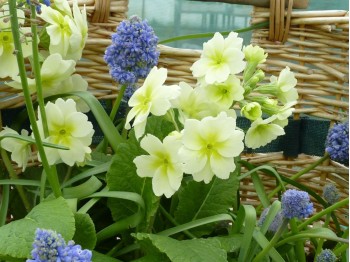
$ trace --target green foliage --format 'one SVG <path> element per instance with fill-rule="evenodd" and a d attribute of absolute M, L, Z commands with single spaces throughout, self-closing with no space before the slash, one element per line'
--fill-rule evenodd
<path fill-rule="evenodd" d="M 198 219 L 229 212 L 227 210 L 235 204 L 239 182 L 235 173 L 232 173 L 228 180 L 224 180 L 214 177 L 212 181 L 209 184 L 199 183 L 195 181 L 191 181 L 179 191 L 179 203 L 175 215 L 175 220 L 181 224 Z M 206 225 L 206 226 L 198 228 L 192 231 L 199 236 L 210 233 L 214 229 L 214 225 Z"/>
<path fill-rule="evenodd" d="M 122 262 L 119 260 L 106 255 L 100 253 L 95 251 L 93 251 L 92 254 L 92 261 L 95 262 Z"/>
<path fill-rule="evenodd" d="M 227 261 L 227 255 L 224 249 L 222 249 L 220 241 L 216 239 L 196 239 L 179 241 L 169 237 L 150 234 L 137 233 L 135 236 L 141 243 L 146 240 L 150 241 L 151 243 L 156 249 L 147 249 L 145 251 L 148 255 L 156 250 L 160 253 L 164 253 L 171 261 L 176 262 L 190 261 L 194 262 L 198 261 L 199 262 L 221 262 Z M 149 247 L 149 242 L 145 246 Z M 153 260 L 141 260 L 143 261 L 151 261 Z"/>
<path fill-rule="evenodd" d="M 95 226 L 92 220 L 88 214 L 76 213 L 75 214 L 75 224 L 76 230 L 73 239 L 75 243 L 81 245 L 83 249 L 88 249 L 92 250 L 95 248 L 96 242 L 96 237 Z"/>
<path fill-rule="evenodd" d="M 25 258 L 29 257 L 34 239 L 35 231 L 37 228 L 50 229 L 56 231 L 62 235 L 65 240 L 71 240 L 75 231 L 75 225 L 74 216 L 66 201 L 61 197 L 56 199 L 44 201 L 39 204 L 32 209 L 25 218 L 14 221 L 0 228 L 0 258 L 6 259 L 13 258 Z"/>

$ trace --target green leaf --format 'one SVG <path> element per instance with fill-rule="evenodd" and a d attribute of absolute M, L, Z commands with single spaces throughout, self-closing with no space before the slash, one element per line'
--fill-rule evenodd
<path fill-rule="evenodd" d="M 139 233 L 134 236 L 140 241 L 149 240 L 152 242 L 153 246 L 157 248 L 161 253 L 165 253 L 171 261 L 176 262 L 190 261 L 193 262 L 227 262 L 227 255 L 225 251 L 221 248 L 221 244 L 219 240 L 215 239 L 196 239 L 180 241 L 164 236 L 149 234 Z"/>
<path fill-rule="evenodd" d="M 250 205 L 241 205 L 240 209 L 239 210 L 239 216 L 241 216 L 241 214 L 244 214 L 244 227 L 242 243 L 240 250 L 239 257 L 239 261 L 247 261 L 246 259 L 249 254 L 249 249 L 251 245 L 253 242 L 253 232 L 255 228 L 256 222 L 256 212 L 254 207 Z"/>
<path fill-rule="evenodd" d="M 7 138 L 12 138 L 27 142 L 31 144 L 36 144 L 36 142 L 34 138 L 28 136 L 24 136 L 16 134 L 8 133 L 9 134 L 5 134 L 0 137 L 0 140 Z M 69 150 L 69 148 L 65 146 L 51 143 L 46 142 L 42 142 L 44 147 L 54 148 L 64 150 Z"/>
<path fill-rule="evenodd" d="M 218 240 L 221 244 L 221 248 L 225 250 L 225 251 L 229 253 L 233 252 L 237 252 L 240 248 L 242 243 L 243 235 L 239 234 L 236 234 L 228 236 L 224 236 L 209 238 L 210 239 L 214 239 Z"/>
<path fill-rule="evenodd" d="M 117 259 L 100 253 L 95 251 L 92 251 L 92 261 L 95 262 L 122 262 L 122 261 Z"/>
<path fill-rule="evenodd" d="M 144 222 L 142 222 L 143 228 L 150 224 L 151 219 L 157 210 L 159 198 L 154 195 L 150 178 L 141 178 L 136 173 L 136 167 L 133 161 L 136 156 L 141 155 L 143 151 L 139 146 L 136 141 L 129 140 L 128 143 L 124 143 L 119 146 L 115 156 L 114 157 L 110 168 L 107 174 L 107 182 L 108 188 L 112 191 L 119 191 L 134 192 L 140 194 L 144 199 L 146 206 L 146 217 Z M 118 199 L 108 199 L 108 205 L 111 211 L 112 216 L 115 221 L 118 221 L 132 215 L 138 211 L 138 206 L 135 204 L 128 201 L 122 201 Z"/>
<path fill-rule="evenodd" d="M 153 135 L 157 137 L 162 141 L 169 133 L 175 130 L 175 128 L 173 124 L 165 119 L 164 117 L 154 116 L 152 116 L 148 118 L 146 127 L 145 131 L 146 135 L 148 133 Z"/>
<path fill-rule="evenodd" d="M 120 233 L 128 229 L 138 226 L 144 217 L 145 204 L 143 198 L 139 194 L 132 192 L 112 191 L 106 192 L 108 191 L 102 191 L 88 196 L 92 198 L 101 197 L 116 198 L 136 202 L 139 208 L 136 213 L 124 219 L 116 221 L 115 223 L 111 224 L 97 233 L 97 242 L 101 241 L 114 236 L 118 233 Z M 78 211 L 81 212 L 81 209 Z"/>
<path fill-rule="evenodd" d="M 214 36 L 215 32 L 209 32 L 207 33 L 191 34 L 187 35 L 179 36 L 167 39 L 165 39 L 159 42 L 159 44 L 163 44 L 178 41 L 191 39 L 202 38 L 210 38 Z M 254 24 L 254 25 L 239 29 L 234 30 L 234 32 L 241 33 L 245 32 L 259 28 L 263 28 L 267 26 L 268 26 L 269 22 L 259 22 L 261 23 Z M 229 34 L 229 33 L 233 31 L 222 31 L 221 34 L 225 36 Z"/>
<path fill-rule="evenodd" d="M 62 183 L 62 186 L 63 188 L 76 182 L 81 180 L 98 174 L 105 173 L 109 170 L 111 162 L 112 161 L 104 163 L 103 163 L 97 166 L 90 168 L 89 168 L 77 175 L 73 177 L 67 181 Z"/>
<path fill-rule="evenodd" d="M 95 248 L 96 242 L 96 235 L 94 223 L 88 214 L 76 213 L 75 214 L 75 224 L 76 230 L 73 239 L 75 243 L 81 245 L 83 249 L 87 249 L 92 250 Z"/>
<path fill-rule="evenodd" d="M 236 173 L 232 173 L 229 179 L 224 180 L 214 177 L 212 181 L 209 184 L 199 183 L 195 181 L 190 181 L 179 193 L 179 204 L 175 213 L 175 220 L 180 224 L 181 224 L 198 219 L 220 214 L 227 213 L 228 209 L 233 206 L 233 204 L 236 200 L 237 192 L 239 185 Z M 213 225 L 191 230 L 191 232 L 201 235 L 209 233 L 213 230 Z"/>
<path fill-rule="evenodd" d="M 10 257 L 15 258 L 29 258 L 32 247 L 32 244 L 34 240 L 35 232 L 36 228 L 50 229 L 56 231 L 61 234 L 66 241 L 71 240 L 75 231 L 75 226 L 74 215 L 66 202 L 62 197 L 55 199 L 41 202 L 39 205 L 35 206 L 25 218 L 14 221 L 0 228 L 0 258 Z"/>
<path fill-rule="evenodd" d="M 227 222 L 231 222 L 233 221 L 232 217 L 228 214 L 218 214 L 220 215 L 216 215 L 207 217 L 200 219 L 194 220 L 190 222 L 179 225 L 165 230 L 157 233 L 158 235 L 162 235 L 167 236 L 173 235 L 183 231 L 198 227 L 200 226 L 209 224 L 215 222 L 223 222 L 224 226 L 227 226 Z"/>
<path fill-rule="evenodd" d="M 277 243 L 275 247 L 278 247 L 286 243 L 290 243 L 294 242 L 298 240 L 306 240 L 312 238 L 319 238 L 331 240 L 338 242 L 349 243 L 349 240 L 338 237 L 331 229 L 327 228 L 313 228 L 311 229 L 305 230 L 294 234 L 285 238 Z"/>
<path fill-rule="evenodd" d="M 76 198 L 80 199 L 92 194 L 98 190 L 102 185 L 102 183 L 99 179 L 94 176 L 91 176 L 88 180 L 81 184 L 77 186 L 73 187 L 63 188 L 63 196 L 68 199 L 71 198 Z"/>
<path fill-rule="evenodd" d="M 91 110 L 100 127 L 111 146 L 115 152 L 117 148 L 120 143 L 124 141 L 124 140 L 116 128 L 104 109 L 101 104 L 93 94 L 89 92 L 79 91 L 75 91 L 73 92 L 69 92 L 64 94 L 60 94 L 60 96 L 77 96 L 84 100 Z M 50 97 L 54 98 L 55 96 Z"/>
<path fill-rule="evenodd" d="M 262 249 L 266 248 L 269 244 L 269 240 L 262 234 L 260 230 L 256 229 L 254 229 L 254 233 L 253 234 L 256 241 L 260 246 Z M 268 252 L 269 256 L 274 260 L 272 261 L 278 261 L 283 262 L 285 261 L 282 257 L 274 247 L 271 247 L 269 251 Z"/>

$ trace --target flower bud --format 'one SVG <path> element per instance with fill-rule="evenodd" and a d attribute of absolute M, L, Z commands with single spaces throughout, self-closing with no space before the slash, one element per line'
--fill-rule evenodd
<path fill-rule="evenodd" d="M 268 55 L 265 53 L 264 49 L 258 46 L 248 45 L 243 48 L 244 55 L 247 62 L 250 63 L 260 64 L 265 62 Z"/>
<path fill-rule="evenodd" d="M 262 116 L 262 112 L 260 104 L 256 102 L 252 102 L 247 104 L 241 109 L 241 115 L 252 121 L 254 121 Z"/>

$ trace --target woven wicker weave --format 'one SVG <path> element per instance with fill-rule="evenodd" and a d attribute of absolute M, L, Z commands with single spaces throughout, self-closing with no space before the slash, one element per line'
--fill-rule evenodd
<path fill-rule="evenodd" d="M 270 20 L 270 27 L 253 31 L 251 43 L 265 49 L 268 54 L 268 59 L 263 67 L 264 73 L 277 75 L 286 65 L 290 67 L 298 79 L 297 87 L 299 96 L 294 118 L 298 118 L 302 114 L 331 120 L 331 124 L 335 121 L 343 121 L 348 118 L 349 104 L 348 98 L 349 94 L 349 59 L 348 55 L 349 45 L 349 19 L 347 11 L 298 11 L 290 12 L 283 10 L 273 15 L 273 9 L 259 8 L 255 7 L 252 16 L 252 24 Z M 301 177 L 297 181 L 309 187 L 322 196 L 322 187 L 329 182 L 335 184 L 340 191 L 341 197 L 345 199 L 349 194 L 349 172 L 348 168 L 332 161 L 327 161 Z M 302 169 L 316 161 L 319 157 L 300 154 L 297 159 L 288 159 L 281 153 L 263 155 L 247 156 L 250 162 L 258 164 L 271 164 L 282 174 L 290 177 Z M 246 179 L 241 186 L 242 202 L 253 204 L 257 197 L 251 189 L 252 185 L 251 179 Z M 275 179 L 267 176 L 261 175 L 266 191 L 271 192 L 276 184 Z M 343 225 L 348 225 L 348 207 L 337 211 L 338 218 Z M 285 20 L 286 27 L 276 25 L 276 21 L 270 17 L 282 16 L 281 21 Z M 315 205 L 318 211 L 323 208 L 319 205 Z"/>
<path fill-rule="evenodd" d="M 127 17 L 128 5 L 128 0 L 79 0 L 78 4 L 81 8 L 85 5 L 87 13 L 88 25 L 88 38 L 83 53 L 82 59 L 77 63 L 76 72 L 84 77 L 89 82 L 89 89 L 98 99 L 111 99 L 117 97 L 117 86 L 113 82 L 109 74 L 109 70 L 103 59 L 103 57 L 106 47 L 111 44 L 111 36 L 115 31 L 118 24 Z M 13 108 L 25 105 L 24 102 L 23 96 L 15 95 L 20 91 L 9 87 L 3 83 L 0 82 L 0 109 Z"/>

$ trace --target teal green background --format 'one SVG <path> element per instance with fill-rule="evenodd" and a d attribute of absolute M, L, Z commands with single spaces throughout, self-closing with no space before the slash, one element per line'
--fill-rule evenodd
<path fill-rule="evenodd" d="M 206 2 L 183 0 L 129 0 L 129 9 L 128 16 L 137 15 L 142 18 L 147 20 L 154 29 L 160 40 L 182 35 L 207 32 L 228 31 L 246 27 L 249 26 L 250 14 L 252 10 L 252 6 L 242 5 L 237 5 L 214 2 Z M 306 10 L 349 10 L 349 4 L 348 0 L 309 0 L 309 6 Z M 196 40 L 181 41 L 175 42 L 167 45 L 181 48 L 200 49 L 204 41 L 209 39 L 194 39 Z M 245 44 L 250 42 L 251 33 L 244 33 L 239 36 L 244 38 Z"/>

